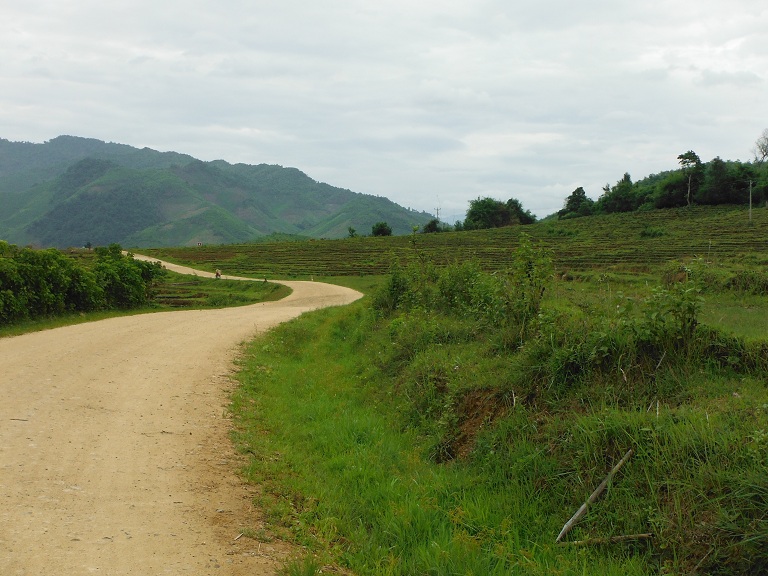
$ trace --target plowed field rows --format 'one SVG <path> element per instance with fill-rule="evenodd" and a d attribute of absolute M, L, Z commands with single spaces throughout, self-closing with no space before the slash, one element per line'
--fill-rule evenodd
<path fill-rule="evenodd" d="M 768 263 L 768 208 L 755 209 L 750 223 L 747 208 L 729 206 L 651 211 L 644 213 L 619 214 L 489 230 L 383 238 L 379 237 L 194 247 L 170 249 L 141 250 L 150 255 L 182 262 L 191 262 L 210 270 L 221 268 L 225 273 L 258 277 L 293 277 L 371 275 L 387 273 L 394 258 L 403 263 L 415 256 L 415 250 L 419 250 L 437 264 L 476 257 L 487 270 L 503 269 L 511 263 L 521 233 L 529 234 L 536 244 L 551 250 L 556 266 L 561 269 L 579 269 L 602 268 L 614 265 L 644 266 L 698 257 L 714 261 L 735 261 L 751 254 L 754 262 Z"/>

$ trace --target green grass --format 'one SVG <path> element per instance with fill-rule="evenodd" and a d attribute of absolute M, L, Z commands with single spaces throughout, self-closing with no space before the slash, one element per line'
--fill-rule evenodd
<path fill-rule="evenodd" d="M 249 349 L 241 374 L 242 386 L 233 400 L 237 446 L 253 456 L 245 475 L 264 488 L 262 501 L 277 532 L 304 545 L 314 557 L 288 565 L 287 575 L 329 563 L 360 574 L 753 574 L 768 567 L 768 483 L 768 389 L 768 334 L 757 324 L 748 329 L 726 311 L 725 303 L 747 302 L 752 310 L 768 310 L 766 295 L 745 296 L 727 288 L 735 270 L 707 265 L 724 283 L 701 276 L 706 296 L 694 332 L 684 333 L 674 314 L 689 309 L 693 315 L 700 304 L 688 284 L 660 288 L 669 265 L 645 268 L 639 273 L 617 267 L 608 272 L 586 270 L 550 285 L 536 324 L 510 341 L 505 322 L 486 322 L 481 315 L 419 307 L 383 317 L 369 309 L 378 297 L 345 308 L 314 313 L 279 328 Z M 597 540 L 632 534 L 652 534 L 652 538 L 583 546 L 554 544 L 559 530 L 628 449 L 635 454 L 565 540 Z M 706 320 L 713 310 L 721 310 L 720 324 Z"/>
<path fill-rule="evenodd" d="M 160 308 L 216 308 L 245 305 L 259 302 L 279 300 L 291 292 L 287 287 L 272 282 L 227 280 L 186 275 L 168 271 L 166 276 L 160 284 L 155 287 L 154 304 Z"/>
<path fill-rule="evenodd" d="M 400 428 L 398 413 L 363 386 L 338 323 L 349 311 L 320 312 L 276 330 L 268 340 L 255 344 L 249 352 L 241 389 L 232 405 L 240 423 L 237 444 L 256 455 L 246 474 L 266 488 L 261 504 L 266 506 L 272 521 L 300 542 L 326 554 L 328 559 L 341 558 L 358 573 L 387 574 L 509 573 L 502 558 L 493 559 L 477 553 L 483 546 L 475 522 L 493 515 L 489 498 L 465 493 L 475 479 L 463 469 L 433 466 L 421 453 L 425 450 L 416 434 Z M 505 535 L 519 550 L 520 526 L 505 528 Z M 244 425 L 252 418 L 259 420 L 255 430 Z M 265 352 L 271 363 L 262 363 Z M 322 369 L 308 370 L 312 364 Z"/>
<path fill-rule="evenodd" d="M 758 296 L 735 294 L 718 294 L 706 298 L 701 317 L 702 323 L 751 339 L 766 339 L 768 335 L 768 299 L 764 296 Z"/>
<path fill-rule="evenodd" d="M 629 410 L 604 402 L 567 413 L 568 402 L 556 413 L 518 405 L 507 416 L 481 428 L 470 457 L 438 465 L 430 456 L 433 438 L 408 422 L 406 404 L 388 378 L 366 364 L 382 341 L 369 339 L 363 304 L 346 309 L 319 312 L 281 327 L 249 348 L 232 408 L 237 420 L 236 444 L 253 456 L 245 475 L 263 487 L 262 501 L 276 531 L 312 549 L 321 564 L 338 563 L 358 574 L 646 574 L 692 566 L 709 551 L 704 545 L 686 553 L 702 555 L 676 559 L 683 538 L 703 530 L 699 525 L 727 512 L 730 488 L 748 492 L 764 466 L 766 411 L 768 396 L 761 383 L 723 376 L 701 406 L 661 404 L 659 410 L 636 407 Z M 626 449 L 636 454 L 568 539 L 581 539 L 650 532 L 657 534 L 655 542 L 636 542 L 591 548 L 555 545 L 556 534 Z M 478 359 L 471 371 L 476 374 L 485 363 Z M 695 378 L 684 386 L 705 386 Z M 754 535 L 762 543 L 764 531 Z"/>

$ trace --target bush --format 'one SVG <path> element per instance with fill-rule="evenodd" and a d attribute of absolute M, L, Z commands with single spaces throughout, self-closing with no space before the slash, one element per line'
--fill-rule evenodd
<path fill-rule="evenodd" d="M 24 249 L 0 241 L 0 322 L 7 324 L 21 320 L 58 315 L 70 312 L 84 312 L 108 308 L 131 308 L 146 304 L 151 299 L 154 282 L 165 272 L 158 263 L 150 263 L 136 260 L 131 256 L 123 255 L 119 245 L 96 249 L 97 261 L 92 270 L 86 268 L 53 249 L 42 250 Z"/>
<path fill-rule="evenodd" d="M 119 245 L 113 244 L 106 248 L 96 248 L 97 259 L 94 270 L 97 280 L 103 289 L 107 307 L 121 309 L 135 308 L 147 304 L 151 299 L 154 282 L 165 274 L 159 262 L 148 262 L 135 260 L 131 254 L 124 255 Z"/>
<path fill-rule="evenodd" d="M 392 236 L 392 230 L 390 226 L 385 222 L 378 222 L 372 226 L 372 236 Z"/>

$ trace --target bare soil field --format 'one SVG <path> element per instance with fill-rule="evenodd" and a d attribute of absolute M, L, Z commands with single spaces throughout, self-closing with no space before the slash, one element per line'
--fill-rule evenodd
<path fill-rule="evenodd" d="M 280 301 L 219 310 L 166 312 L 123 317 L 0 339 L 0 572 L 3 576 L 82 575 L 271 575 L 292 551 L 287 544 L 239 537 L 244 527 L 259 528 L 259 512 L 252 504 L 254 488 L 244 485 L 237 473 L 241 462 L 229 439 L 228 399 L 233 383 L 230 377 L 241 344 L 275 325 L 316 308 L 350 303 L 362 295 L 351 289 L 315 282 L 284 282 L 294 293 Z M 206 276 L 212 275 L 168 264 L 169 269 Z"/>

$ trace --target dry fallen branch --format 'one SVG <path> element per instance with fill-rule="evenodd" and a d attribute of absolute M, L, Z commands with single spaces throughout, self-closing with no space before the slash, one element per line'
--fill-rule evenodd
<path fill-rule="evenodd" d="M 632 540 L 653 539 L 653 533 L 639 533 L 641 534 L 622 535 L 610 537 L 585 539 L 581 540 L 561 543 L 561 545 L 568 545 L 581 546 L 603 544 L 613 543 Z"/>
<path fill-rule="evenodd" d="M 588 506 L 596 500 L 605 489 L 611 479 L 627 461 L 633 452 L 631 448 L 618 463 L 613 468 L 602 482 L 593 492 L 586 501 L 564 526 L 556 540 L 558 542 L 569 532 L 580 518 L 586 513 Z"/>

